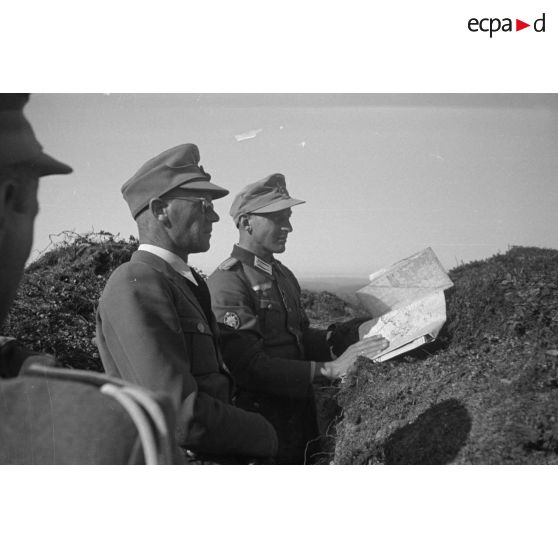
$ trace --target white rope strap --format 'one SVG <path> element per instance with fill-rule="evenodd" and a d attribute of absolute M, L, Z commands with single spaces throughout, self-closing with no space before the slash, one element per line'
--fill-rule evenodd
<path fill-rule="evenodd" d="M 144 410 L 150 417 L 157 431 L 160 451 L 160 464 L 172 464 L 172 453 L 170 435 L 165 417 L 158 403 L 155 401 L 142 390 L 134 386 L 128 385 L 120 389 L 133 398 L 136 402 L 142 406 Z"/>
<path fill-rule="evenodd" d="M 117 400 L 128 413 L 135 425 L 138 431 L 144 453 L 145 461 L 147 465 L 158 465 L 157 448 L 151 425 L 142 408 L 129 394 L 124 392 L 123 389 L 108 383 L 99 388 L 101 392 L 112 397 Z"/>

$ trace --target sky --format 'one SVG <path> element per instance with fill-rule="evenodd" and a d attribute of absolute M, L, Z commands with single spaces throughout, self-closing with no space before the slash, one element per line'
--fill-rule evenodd
<path fill-rule="evenodd" d="M 191 255 L 190 262 L 208 274 L 229 255 L 238 234 L 228 213 L 234 195 L 246 185 L 275 172 L 284 173 L 290 194 L 307 202 L 293 209 L 293 233 L 289 236 L 286 253 L 277 256 L 300 277 L 333 276 L 366 276 L 430 245 L 446 269 L 504 252 L 512 245 L 558 248 L 558 94 L 108 94 L 51 94 L 33 94 L 25 111 L 46 151 L 75 168 L 72 175 L 48 177 L 41 180 L 40 201 L 32 258 L 36 258 L 61 231 L 87 232 L 104 230 L 127 237 L 137 231 L 120 192 L 121 185 L 148 159 L 175 145 L 192 142 L 199 146 L 202 166 L 212 175 L 212 181 L 232 191 L 230 195 L 214 203 L 222 220 L 215 225 L 209 253 Z"/>

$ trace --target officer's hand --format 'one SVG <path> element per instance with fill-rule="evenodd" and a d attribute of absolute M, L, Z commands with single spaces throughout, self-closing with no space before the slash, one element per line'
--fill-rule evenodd
<path fill-rule="evenodd" d="M 354 318 L 345 322 L 333 324 L 327 329 L 331 329 L 331 335 L 329 339 L 329 343 L 332 351 L 335 356 L 338 357 L 343 354 L 348 347 L 359 340 L 359 326 L 363 323 L 370 320 L 370 317 L 361 317 L 359 318 Z"/>
<path fill-rule="evenodd" d="M 323 375 L 330 379 L 335 379 L 342 378 L 348 371 L 354 363 L 358 356 L 364 356 L 371 359 L 389 346 L 389 342 L 383 337 L 379 335 L 375 335 L 359 341 L 348 347 L 344 353 L 334 361 L 324 363 L 324 366 L 321 371 Z"/>

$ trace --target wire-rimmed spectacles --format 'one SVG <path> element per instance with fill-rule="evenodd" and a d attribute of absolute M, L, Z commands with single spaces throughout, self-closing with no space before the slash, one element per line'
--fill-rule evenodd
<path fill-rule="evenodd" d="M 208 200 L 208 199 L 204 197 L 186 196 L 173 196 L 168 199 L 179 199 L 189 201 L 201 201 L 202 211 L 204 214 L 210 211 L 215 211 L 214 206 L 212 200 Z"/>

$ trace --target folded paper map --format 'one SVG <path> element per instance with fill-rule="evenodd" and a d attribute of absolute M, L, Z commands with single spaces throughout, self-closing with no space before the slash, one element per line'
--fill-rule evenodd
<path fill-rule="evenodd" d="M 435 339 L 446 320 L 446 307 L 444 291 L 454 285 L 430 247 L 420 252 L 370 276 L 370 283 L 356 292 L 361 303 L 375 318 L 362 324 L 359 329 L 360 338 L 376 335 L 383 335 L 390 343 L 389 347 L 375 357 L 374 361 L 381 362 L 407 352 Z"/>

